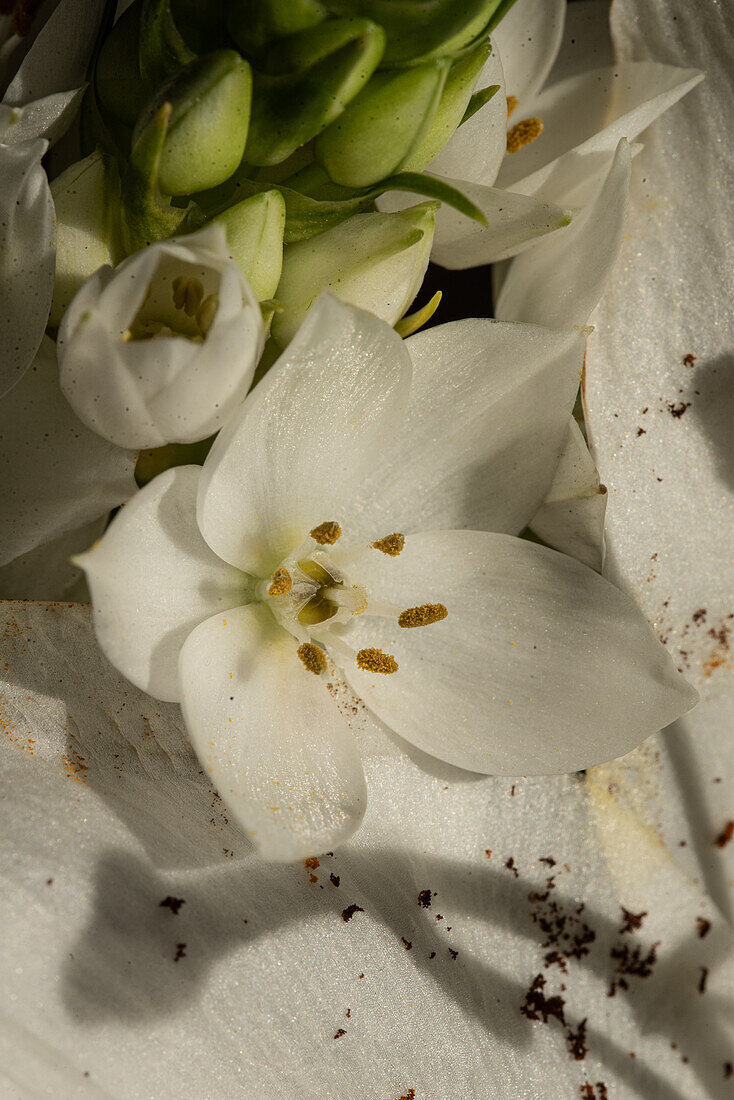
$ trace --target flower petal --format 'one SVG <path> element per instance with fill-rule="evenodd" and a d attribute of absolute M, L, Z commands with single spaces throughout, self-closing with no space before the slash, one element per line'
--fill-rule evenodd
<path fill-rule="evenodd" d="M 566 444 L 550 488 L 543 503 L 529 524 L 531 530 L 551 547 L 574 558 L 601 573 L 604 557 L 604 525 L 607 497 L 606 487 L 601 485 L 599 475 L 579 426 L 573 417 L 569 420 Z"/>
<path fill-rule="evenodd" d="M 11 106 L 23 106 L 50 95 L 79 87 L 84 81 L 106 7 L 104 0 L 60 0 L 35 39 L 3 97 L 3 101 Z"/>
<path fill-rule="evenodd" d="M 532 99 L 542 86 L 553 64 L 560 47 L 564 29 L 564 20 L 567 5 L 565 0 L 517 0 L 493 32 L 493 41 L 498 47 L 505 72 L 507 95 L 515 96 L 520 102 L 520 109 L 524 110 L 525 104 Z"/>
<path fill-rule="evenodd" d="M 411 536 L 399 557 L 388 560 L 377 552 L 360 570 L 360 580 L 375 597 L 404 608 L 440 601 L 448 610 L 448 617 L 434 625 L 402 630 L 394 620 L 361 617 L 347 633 L 350 644 L 358 648 L 376 646 L 396 657 L 397 673 L 379 676 L 350 665 L 343 668 L 349 683 L 383 722 L 405 739 L 439 759 L 475 771 L 497 774 L 548 774 L 578 770 L 625 753 L 694 706 L 698 695 L 677 672 L 670 658 L 630 598 L 577 561 L 527 541 L 490 533 L 443 531 Z"/>
<path fill-rule="evenodd" d="M 54 208 L 45 172 L 40 162 L 48 143 L 39 139 L 17 145 L 0 145 L 0 176 L 3 182 L 0 191 L 0 301 L 3 307 L 0 322 L 0 398 L 21 378 L 38 350 L 48 318 L 54 280 Z"/>
<path fill-rule="evenodd" d="M 42 137 L 52 143 L 65 133 L 72 121 L 81 103 L 85 91 L 84 87 L 57 92 L 17 109 L 17 118 L 8 128 L 2 138 L 7 144 L 17 144 Z"/>
<path fill-rule="evenodd" d="M 599 69 L 572 76 L 545 89 L 534 101 L 523 108 L 524 114 L 542 118 L 545 128 L 539 138 L 504 160 L 496 185 L 556 202 L 568 201 L 567 189 L 570 171 L 578 184 L 578 178 L 594 167 L 595 159 L 601 154 L 611 154 L 622 137 L 631 141 L 661 114 L 703 79 L 700 71 L 646 62 L 620 64 L 611 69 Z"/>
<path fill-rule="evenodd" d="M 411 375 L 410 358 L 399 336 L 387 324 L 326 294 L 321 296 L 285 353 L 254 390 L 218 437 L 204 465 L 197 509 L 198 521 L 205 539 L 221 558 L 256 575 L 265 576 L 322 521 L 343 519 L 356 482 L 361 480 L 396 436 L 407 406 Z"/>
<path fill-rule="evenodd" d="M 615 59 L 611 38 L 609 7 L 598 0 L 574 0 L 573 4 L 567 4 L 561 44 L 545 83 L 549 86 L 556 84 L 570 76 L 601 67 L 613 67 Z"/>
<path fill-rule="evenodd" d="M 354 496 L 350 519 L 356 521 L 360 535 L 371 539 L 393 530 L 404 532 L 437 528 L 473 528 L 518 533 L 530 520 L 545 497 L 565 443 L 568 421 L 578 388 L 583 356 L 583 338 L 573 332 L 559 333 L 533 326 L 502 323 L 484 319 L 467 319 L 426 330 L 405 341 L 414 366 L 408 414 L 392 448 L 376 459 L 374 468 Z"/>
<path fill-rule="evenodd" d="M 76 560 L 86 571 L 95 611 L 95 628 L 99 644 L 112 664 L 137 686 L 160 699 L 175 701 L 179 699 L 177 675 L 180 649 L 193 628 L 217 611 L 230 608 L 247 599 L 248 577 L 217 558 L 202 539 L 195 518 L 195 501 L 201 470 L 198 466 L 179 466 L 162 473 L 127 503 L 98 544 Z"/>
<path fill-rule="evenodd" d="M 108 516 L 101 516 L 83 527 L 65 533 L 52 541 L 40 545 L 0 567 L 0 599 L 57 600 L 73 600 L 88 603 L 89 597 L 81 568 L 71 560 L 72 556 L 86 550 L 104 531 Z"/>
<path fill-rule="evenodd" d="M 346 841 L 357 829 L 366 809 L 366 788 L 358 749 L 323 680 L 305 669 L 296 656 L 297 642 L 277 625 L 266 607 L 251 604 L 206 620 L 189 637 L 181 650 L 180 679 L 183 714 L 195 749 L 228 809 L 234 814 L 263 857 L 270 860 L 289 861 L 320 854 Z"/>
<path fill-rule="evenodd" d="M 549 241 L 539 243 L 531 252 L 514 260 L 509 267 L 496 306 L 496 316 L 501 319 L 531 322 L 553 328 L 565 328 L 572 325 L 584 326 L 600 298 L 621 246 L 630 174 L 630 151 L 626 141 L 621 139 L 604 182 L 593 200 L 574 219 L 569 228 Z"/>
<path fill-rule="evenodd" d="M 0 499 L 0 524 L 3 534 L 0 564 L 4 564 L 42 544 L 90 522 L 125 501 L 136 490 L 133 474 L 135 455 L 113 446 L 83 426 L 70 408 L 59 387 L 55 345 L 45 336 L 33 363 L 21 380 L 0 404 L 0 481 L 4 486 Z"/>

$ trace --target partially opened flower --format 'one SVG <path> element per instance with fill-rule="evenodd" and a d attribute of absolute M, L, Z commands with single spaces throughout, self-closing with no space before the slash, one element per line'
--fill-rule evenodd
<path fill-rule="evenodd" d="M 260 309 L 241 270 L 229 256 L 224 227 L 211 226 L 193 235 L 155 244 L 126 259 L 115 269 L 103 266 L 85 283 L 70 305 L 60 327 L 58 345 L 62 389 L 81 421 L 120 447 L 157 447 L 169 442 L 190 443 L 215 433 L 248 392 L 265 337 Z"/>
<path fill-rule="evenodd" d="M 295 340 L 219 436 L 203 468 L 181 467 L 164 472 L 125 506 L 99 544 L 81 559 L 92 590 L 98 638 L 109 659 L 136 684 L 162 699 L 180 700 L 193 745 L 229 807 L 265 856 L 284 860 L 332 848 L 353 834 L 365 810 L 366 793 L 358 749 L 328 689 L 342 678 L 392 730 L 434 756 L 474 771 L 510 774 L 570 771 L 621 754 L 692 706 L 696 698 L 630 599 L 589 569 L 557 552 L 507 535 L 524 527 L 544 497 L 564 441 L 579 370 L 580 337 L 522 325 L 473 320 L 428 331 L 404 343 L 386 323 L 324 295 L 314 307 Z M 495 530 L 437 530 L 464 525 Z"/>

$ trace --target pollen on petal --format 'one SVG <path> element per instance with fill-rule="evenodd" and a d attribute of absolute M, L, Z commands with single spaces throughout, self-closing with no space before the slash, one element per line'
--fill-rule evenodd
<path fill-rule="evenodd" d="M 318 543 L 322 545 L 331 545 L 337 542 L 342 534 L 342 530 L 337 521 L 325 521 L 310 531 L 310 536 Z"/>
<path fill-rule="evenodd" d="M 399 614 L 398 625 L 403 628 L 412 628 L 430 625 L 445 619 L 448 614 L 447 608 L 442 604 L 425 604 L 417 607 L 409 608 Z"/>
<path fill-rule="evenodd" d="M 507 102 L 507 113 L 509 118 L 517 107 L 519 102 L 517 97 L 513 95 L 506 96 Z"/>
<path fill-rule="evenodd" d="M 507 138 L 507 153 L 515 153 L 525 146 L 536 140 L 544 130 L 544 124 L 542 119 L 536 117 L 522 120 L 513 126 L 508 133 Z"/>
<path fill-rule="evenodd" d="M 393 533 L 383 538 L 375 541 L 371 543 L 371 547 L 378 550 L 387 555 L 395 557 L 399 555 L 403 549 L 405 544 L 405 536 L 401 533 Z"/>
<path fill-rule="evenodd" d="M 267 591 L 268 595 L 272 597 L 287 595 L 292 590 L 292 579 L 290 573 L 284 568 L 279 568 L 272 574 L 271 583 Z"/>
<path fill-rule="evenodd" d="M 392 655 L 384 653 L 381 649 L 375 648 L 367 648 L 360 650 L 357 654 L 356 661 L 359 668 L 373 673 L 390 674 L 398 671 L 398 664 L 396 660 Z"/>
<path fill-rule="evenodd" d="M 318 646 L 312 643 L 303 643 L 298 648 L 297 655 L 307 670 L 318 676 L 325 671 L 327 667 L 324 651 Z"/>

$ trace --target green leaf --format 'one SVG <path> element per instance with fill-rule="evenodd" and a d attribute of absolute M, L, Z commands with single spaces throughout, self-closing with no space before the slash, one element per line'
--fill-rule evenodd
<path fill-rule="evenodd" d="M 194 60 L 196 56 L 187 45 L 179 31 L 171 11 L 170 0 L 143 0 L 140 28 L 139 45 L 139 65 L 142 78 L 150 88 L 154 88 Z"/>
<path fill-rule="evenodd" d="M 290 47 L 292 58 L 298 57 L 299 67 L 293 72 L 276 76 L 255 70 L 254 74 L 252 114 L 245 157 L 249 164 L 260 166 L 279 164 L 329 125 L 360 92 L 376 68 L 382 56 L 385 41 L 383 29 L 365 20 L 335 20 L 326 25 L 327 30 L 305 31 L 300 37 L 301 51 L 296 50 L 297 44 Z"/>
<path fill-rule="evenodd" d="M 459 125 L 467 121 L 488 102 L 493 98 L 500 89 L 500 85 L 491 85 L 475 93 L 471 96 Z"/>
<path fill-rule="evenodd" d="M 399 169 L 420 146 L 428 133 L 439 103 L 449 69 L 449 62 L 436 60 L 421 66 L 378 73 L 332 125 L 319 136 L 314 145 L 314 156 L 335 183 L 350 187 L 367 187 Z"/>
<path fill-rule="evenodd" d="M 450 185 L 442 178 L 423 173 L 414 173 L 404 172 L 381 181 L 378 194 L 391 190 L 406 191 L 436 199 L 450 206 L 483 226 L 487 225 L 486 217 L 480 209 L 457 189 Z"/>

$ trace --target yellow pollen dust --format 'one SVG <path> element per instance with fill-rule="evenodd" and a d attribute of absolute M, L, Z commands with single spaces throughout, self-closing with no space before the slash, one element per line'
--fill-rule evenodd
<path fill-rule="evenodd" d="M 327 666 L 324 651 L 318 646 L 312 643 L 302 643 L 297 650 L 297 655 L 307 670 L 318 676 L 325 671 Z"/>
<path fill-rule="evenodd" d="M 172 286 L 174 306 L 178 309 L 183 309 L 188 316 L 194 317 L 201 304 L 204 296 L 204 288 L 200 280 L 183 276 L 180 276 L 173 280 Z"/>
<path fill-rule="evenodd" d="M 403 628 L 412 628 L 430 625 L 445 619 L 448 614 L 447 608 L 442 604 L 424 604 L 401 612 L 398 618 L 398 625 Z"/>
<path fill-rule="evenodd" d="M 512 127 L 507 136 L 507 153 L 515 153 L 525 146 L 536 140 L 544 130 L 544 122 L 539 118 L 530 118 L 520 121 Z"/>
<path fill-rule="evenodd" d="M 218 307 L 218 295 L 210 295 L 201 303 L 196 312 L 196 321 L 201 332 L 205 338 L 215 318 Z"/>
<path fill-rule="evenodd" d="M 331 545 L 337 542 L 342 534 L 342 530 L 337 521 L 325 521 L 310 531 L 310 537 L 321 545 Z"/>
<path fill-rule="evenodd" d="M 357 654 L 356 661 L 359 668 L 366 671 L 375 673 L 388 674 L 395 673 L 398 669 L 398 664 L 396 660 L 392 655 L 384 653 L 381 649 L 375 648 L 367 648 L 360 650 Z"/>
<path fill-rule="evenodd" d="M 405 542 L 405 536 L 401 533 L 393 533 L 383 538 L 375 541 L 371 545 L 372 548 L 376 549 L 389 556 L 398 556 L 404 548 Z"/>
<path fill-rule="evenodd" d="M 507 113 L 509 118 L 517 107 L 519 102 L 517 97 L 513 95 L 506 96 L 507 102 Z"/>
<path fill-rule="evenodd" d="M 272 574 L 271 583 L 267 591 L 268 595 L 272 597 L 287 595 L 292 590 L 292 579 L 288 571 L 283 568 L 279 568 Z"/>

